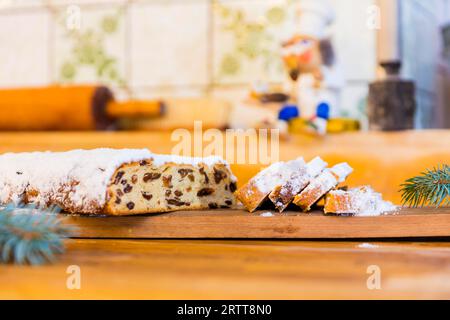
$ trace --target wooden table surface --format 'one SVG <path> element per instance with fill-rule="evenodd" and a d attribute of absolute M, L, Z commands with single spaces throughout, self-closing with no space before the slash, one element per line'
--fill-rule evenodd
<path fill-rule="evenodd" d="M 433 298 L 450 299 L 450 243 L 447 239 L 437 242 L 428 240 L 396 242 L 353 241 L 304 241 L 280 240 L 276 241 L 232 240 L 186 240 L 67 239 L 67 251 L 56 264 L 37 267 L 15 266 L 0 266 L 0 298 L 88 298 L 223 299 L 249 299 L 384 298 Z M 318 154 L 330 162 L 345 160 L 358 169 L 350 180 L 349 184 L 370 183 L 390 200 L 398 201 L 398 183 L 429 166 L 450 161 L 450 131 L 429 131 L 423 132 L 346 134 L 317 139 L 296 137 L 280 145 L 280 159 L 289 159 L 302 154 L 308 159 Z M 44 150 L 66 150 L 74 148 L 115 147 L 147 147 L 156 152 L 169 152 L 173 146 L 169 133 L 0 133 L 0 152 Z M 72 265 L 80 266 L 81 275 L 81 290 L 69 290 L 66 286 L 67 268 Z M 380 270 L 381 289 L 370 290 L 367 286 L 368 270 Z M 259 169 L 254 166 L 232 166 L 241 183 Z"/>
<path fill-rule="evenodd" d="M 242 209 L 226 209 L 181 211 L 159 214 L 124 216 L 101 216 L 65 215 L 63 220 L 65 224 L 73 229 L 72 238 L 117 239 L 268 239 L 274 240 L 279 239 L 322 239 L 380 239 L 384 238 L 397 239 L 401 238 L 450 237 L 450 208 L 416 208 L 400 207 L 389 215 L 360 217 L 348 216 L 326 215 L 320 210 L 314 210 L 306 214 L 293 210 L 287 210 L 281 213 L 265 209 L 250 213 Z"/>
<path fill-rule="evenodd" d="M 94 240 L 67 240 L 67 253 L 54 265 L 35 267 L 0 266 L 0 298 L 30 298 L 75 299 L 89 298 L 179 299 L 373 299 L 377 298 L 386 299 L 400 298 L 415 299 L 450 299 L 450 242 L 322 242 L 300 241 L 164 240 Z M 66 272 L 70 265 L 80 266 L 81 289 L 67 290 L 66 281 L 69 276 Z M 367 286 L 370 268 L 379 268 L 381 288 L 370 290 Z"/>

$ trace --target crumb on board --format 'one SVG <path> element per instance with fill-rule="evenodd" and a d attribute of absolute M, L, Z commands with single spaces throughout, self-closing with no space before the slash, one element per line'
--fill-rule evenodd
<path fill-rule="evenodd" d="M 260 216 L 265 217 L 271 217 L 275 215 L 271 212 L 264 212 L 260 214 Z"/>
<path fill-rule="evenodd" d="M 374 244 L 368 243 L 362 243 L 360 244 L 356 247 L 361 248 L 370 249 L 379 248 L 379 246 Z"/>

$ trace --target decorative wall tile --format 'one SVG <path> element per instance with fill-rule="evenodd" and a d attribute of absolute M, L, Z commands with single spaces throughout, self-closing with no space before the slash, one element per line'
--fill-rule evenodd
<path fill-rule="evenodd" d="M 232 1 L 228 0 L 214 0 L 214 37 L 213 41 L 214 51 L 214 83 L 246 83 L 261 80 L 277 82 L 283 80 L 285 76 L 280 54 L 280 46 L 283 40 L 287 40 L 290 35 L 287 31 L 295 30 L 296 0 L 269 0 L 265 1 L 243 0 Z"/>
<path fill-rule="evenodd" d="M 44 85 L 49 83 L 49 52 L 48 47 L 49 39 L 50 13 L 44 10 L 40 10 L 33 12 L 29 12 L 5 14 L 0 14 L 0 87 L 23 86 L 31 86 Z"/>
<path fill-rule="evenodd" d="M 237 102 L 246 97 L 251 81 L 283 82 L 287 78 L 280 59 L 280 43 L 296 31 L 298 0 L 0 0 L 0 87 L 42 85 L 52 82 L 73 83 L 103 83 L 111 85 L 119 97 L 143 98 L 176 97 L 198 97 L 208 94 Z M 404 64 L 403 75 L 416 81 L 419 91 L 417 124 L 421 127 L 429 126 L 438 95 L 435 83 L 436 63 L 440 46 L 437 30 L 438 25 L 450 19 L 443 8 L 450 8 L 450 0 L 401 0 L 402 38 Z M 342 114 L 357 117 L 362 115 L 368 83 L 375 78 L 376 64 L 376 33 L 367 28 L 368 8 L 377 0 L 330 0 L 336 11 L 336 22 L 330 30 L 339 64 L 348 82 L 342 93 Z M 67 29 L 67 8 L 76 4 L 81 10 L 81 30 Z"/>
<path fill-rule="evenodd" d="M 0 12 L 15 9 L 32 8 L 41 7 L 45 4 L 45 0 L 0 0 Z"/>
<path fill-rule="evenodd" d="M 162 87 L 158 88 L 151 87 L 147 88 L 141 87 L 137 88 L 133 88 L 131 94 L 122 92 L 122 94 L 116 96 L 124 99 L 128 98 L 141 100 L 140 99 L 147 100 L 169 98 L 201 98 L 205 96 L 206 92 L 204 88 L 200 87 L 181 87 L 170 86 L 166 87 Z"/>
<path fill-rule="evenodd" d="M 197 1 L 141 2 L 131 5 L 130 12 L 131 29 L 130 34 L 131 58 L 133 62 L 131 74 L 131 86 L 200 85 L 205 85 L 209 82 L 208 63 L 210 56 L 208 49 L 208 24 L 209 4 L 208 0 Z"/>
<path fill-rule="evenodd" d="M 95 6 L 96 5 L 101 5 L 120 4 L 124 4 L 128 2 L 130 2 L 130 0 L 43 0 L 49 5 L 55 7 L 63 6 L 76 5 L 81 5 L 86 6 L 91 5 Z"/>
<path fill-rule="evenodd" d="M 55 39 L 53 57 L 54 55 L 54 71 L 53 76 L 56 82 L 71 83 L 95 83 L 99 82 L 115 86 L 121 86 L 126 85 L 127 81 L 126 77 L 127 73 L 125 24 L 126 8 L 120 5 L 95 8 L 81 7 L 81 28 L 77 29 L 69 20 L 74 12 L 68 12 L 64 7 L 56 11 L 54 22 L 54 35 Z"/>

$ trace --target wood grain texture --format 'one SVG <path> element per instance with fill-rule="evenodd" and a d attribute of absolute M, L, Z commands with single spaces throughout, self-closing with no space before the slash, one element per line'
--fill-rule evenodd
<path fill-rule="evenodd" d="M 450 299 L 450 243 L 396 242 L 324 242 L 292 241 L 142 240 L 102 240 L 84 239 L 67 241 L 67 251 L 56 264 L 38 267 L 0 266 L 0 299 L 40 299 L 45 298 L 64 299 L 275 299 Z M 65 272 L 70 265 L 79 265 L 81 273 L 81 290 L 70 290 L 65 286 L 69 275 Z M 373 290 L 367 288 L 368 266 L 378 266 L 381 272 L 381 288 Z"/>
<path fill-rule="evenodd" d="M 38 298 L 71 299 L 120 299 L 356 299 L 450 299 L 450 242 L 363 242 L 309 241 L 198 240 L 74 239 L 67 241 L 67 251 L 56 264 L 39 267 L 0 265 L 0 299 Z M 375 132 L 335 135 L 319 138 L 296 136 L 280 144 L 280 159 L 287 160 L 301 155 L 308 159 L 320 155 L 329 163 L 347 161 L 356 169 L 348 181 L 350 186 L 369 183 L 389 200 L 399 203 L 398 184 L 428 167 L 450 161 L 450 130 L 388 133 Z M 170 140 L 170 133 L 150 132 L 80 132 L 59 133 L 0 133 L 0 152 L 10 152 L 46 150 L 60 151 L 81 148 L 113 147 L 118 148 L 148 148 L 157 153 L 170 153 L 176 142 Z M 140 221 L 132 223 L 129 217 L 118 218 L 92 219 L 84 217 L 70 218 L 81 226 L 80 231 L 97 236 L 124 232 L 137 233 L 137 228 L 144 232 L 151 230 L 150 218 L 163 219 L 165 228 L 170 220 L 176 228 L 170 215 L 137 218 L 148 221 L 144 226 Z M 416 218 L 414 212 L 409 222 L 405 216 L 382 217 L 384 224 L 366 225 L 374 234 L 390 228 L 394 220 L 404 219 L 401 226 L 403 234 L 422 231 L 428 234 L 440 234 L 449 221 L 448 211 Z M 261 165 L 233 165 L 232 169 L 242 185 L 260 169 Z M 66 286 L 69 265 L 78 265 L 81 269 L 81 290 L 69 290 Z M 369 290 L 366 285 L 368 277 L 367 268 L 372 265 L 379 266 L 381 271 L 381 290 Z M 357 220 L 348 218 L 319 217 L 320 223 L 347 225 L 350 220 L 355 231 L 362 227 Z M 269 225 L 273 219 L 255 216 L 253 220 L 247 219 L 247 227 L 252 227 L 256 220 Z M 230 230 L 241 226 L 230 222 L 231 217 L 218 219 Z M 191 221 L 185 233 L 203 228 L 204 224 L 196 224 Z M 311 231 L 300 225 L 304 232 L 318 232 L 317 225 L 310 225 Z M 360 230 L 364 237 L 368 237 L 368 230 Z M 128 225 L 119 225 L 119 221 L 127 221 Z M 303 216 L 310 220 L 316 217 Z"/>
<path fill-rule="evenodd" d="M 297 212 L 275 213 L 271 217 L 260 216 L 265 211 L 259 211 L 252 214 L 242 210 L 181 211 L 158 215 L 111 217 L 79 216 L 65 216 L 66 224 L 76 227 L 75 237 L 85 238 L 211 238 L 288 239 L 306 239 L 315 238 L 320 239 L 360 238 L 450 237 L 450 208 L 440 209 L 429 208 L 417 209 L 403 208 L 398 214 L 372 217 L 356 217 L 326 216 L 319 212 L 305 214 Z"/>

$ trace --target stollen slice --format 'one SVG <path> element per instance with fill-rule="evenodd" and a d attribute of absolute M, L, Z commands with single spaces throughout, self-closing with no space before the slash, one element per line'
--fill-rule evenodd
<path fill-rule="evenodd" d="M 308 186 L 299 194 L 294 198 L 293 203 L 301 208 L 301 210 L 305 212 L 309 211 L 312 205 L 316 203 L 319 199 L 332 189 L 345 180 L 346 178 L 353 170 L 347 163 L 341 163 L 336 165 L 329 169 L 326 169 L 314 179 L 310 182 Z"/>
<path fill-rule="evenodd" d="M 319 157 L 316 157 L 304 166 L 300 167 L 298 171 L 294 172 L 289 180 L 283 185 L 279 185 L 275 187 L 269 195 L 269 198 L 275 206 L 278 211 L 280 212 L 284 211 L 293 200 L 295 196 L 301 192 L 310 182 L 313 179 L 319 175 L 326 167 L 328 164 Z"/>
<path fill-rule="evenodd" d="M 336 214 L 349 214 L 357 216 L 377 216 L 392 211 L 394 211 L 398 208 L 390 202 L 383 200 L 381 194 L 376 192 L 369 186 L 362 186 L 348 190 L 331 190 L 326 196 L 324 210 L 325 214 L 333 213 Z"/>
<path fill-rule="evenodd" d="M 254 212 L 268 197 L 271 192 L 278 186 L 286 184 L 298 171 L 305 170 L 306 164 L 302 157 L 286 162 L 277 162 L 264 169 L 251 179 L 244 185 L 236 191 L 235 195 L 246 208 L 250 212 Z"/>

